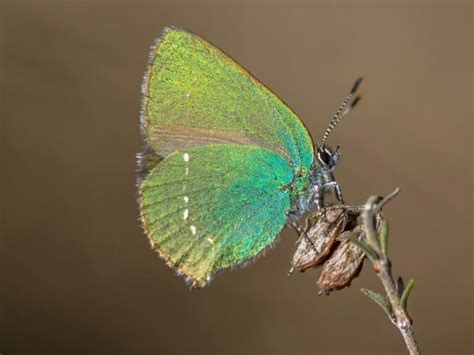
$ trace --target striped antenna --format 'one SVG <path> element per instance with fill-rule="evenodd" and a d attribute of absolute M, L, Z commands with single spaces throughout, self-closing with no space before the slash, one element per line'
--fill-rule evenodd
<path fill-rule="evenodd" d="M 343 117 L 347 115 L 350 111 L 359 102 L 363 95 L 357 95 L 354 99 L 354 96 L 363 79 L 362 76 L 356 80 L 351 89 L 349 93 L 343 101 L 334 116 L 327 128 L 324 134 L 323 138 L 321 142 L 321 147 L 324 147 L 326 141 L 332 131 L 337 124 L 341 121 Z M 350 106 L 346 108 L 346 106 L 351 102 Z"/>

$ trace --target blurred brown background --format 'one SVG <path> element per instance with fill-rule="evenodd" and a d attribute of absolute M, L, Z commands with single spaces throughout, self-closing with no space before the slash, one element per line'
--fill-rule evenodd
<path fill-rule="evenodd" d="M 401 336 L 378 307 L 359 292 L 360 286 L 380 290 L 380 284 L 368 265 L 350 288 L 327 297 L 317 297 L 317 271 L 286 276 L 297 235 L 286 228 L 277 247 L 253 266 L 220 275 L 206 290 L 192 291 L 157 257 L 140 231 L 135 195 L 135 155 L 141 146 L 138 128 L 140 88 L 150 45 L 165 25 L 176 24 L 196 32 L 229 53 L 283 98 L 304 120 L 314 137 L 319 138 L 355 78 L 364 74 L 364 101 L 332 135 L 331 144 L 342 144 L 343 158 L 336 173 L 348 203 L 361 203 L 371 194 L 384 194 L 401 185 L 402 193 L 386 210 L 392 228 L 390 249 L 396 273 L 418 281 L 409 306 L 421 348 L 427 354 L 472 354 L 472 269 L 472 62 L 472 3 L 332 4 L 245 2 L 226 4 L 91 2 L 73 3 L 21 2 L 0 4 L 2 111 L 2 222 L 0 268 L 0 354 L 405 354 Z"/>

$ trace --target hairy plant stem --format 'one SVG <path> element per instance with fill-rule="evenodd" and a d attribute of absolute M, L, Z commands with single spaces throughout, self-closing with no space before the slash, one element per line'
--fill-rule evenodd
<path fill-rule="evenodd" d="M 374 270 L 382 283 L 390 306 L 386 311 L 389 316 L 390 321 L 398 328 L 402 335 L 410 354 L 415 355 L 421 354 L 415 336 L 412 323 L 413 323 L 406 310 L 406 301 L 402 301 L 403 297 L 403 290 L 398 289 L 393 277 L 391 263 L 376 234 L 375 223 L 375 218 L 386 203 L 398 194 L 399 189 L 397 189 L 385 198 L 381 200 L 377 197 L 370 197 L 362 215 L 368 241 L 368 245 L 376 252 L 376 258 L 369 257 L 373 265 Z M 404 290 L 409 293 L 411 290 L 412 284 Z M 409 296 L 406 294 L 405 299 Z"/>

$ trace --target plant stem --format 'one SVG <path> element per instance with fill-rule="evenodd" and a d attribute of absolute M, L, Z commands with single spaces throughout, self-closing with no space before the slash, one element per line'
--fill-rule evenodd
<path fill-rule="evenodd" d="M 400 330 L 410 354 L 415 355 L 421 354 L 415 336 L 411 319 L 408 314 L 401 301 L 401 292 L 397 289 L 397 285 L 393 277 L 391 263 L 385 252 L 383 252 L 378 238 L 374 238 L 370 241 L 371 237 L 376 235 L 375 225 L 374 221 L 379 212 L 386 203 L 398 194 L 399 188 L 382 200 L 376 197 L 369 198 L 362 216 L 369 244 L 377 252 L 377 258 L 370 258 L 375 272 L 382 283 L 386 293 L 387 299 L 391 306 L 391 311 L 389 317 L 390 321 Z"/>
<path fill-rule="evenodd" d="M 411 319 L 401 305 L 400 298 L 391 271 L 390 260 L 386 259 L 377 261 L 373 263 L 377 275 L 383 284 L 388 300 L 391 305 L 393 314 L 390 319 L 395 326 L 400 330 L 410 354 L 416 355 L 421 354 L 415 337 Z"/>

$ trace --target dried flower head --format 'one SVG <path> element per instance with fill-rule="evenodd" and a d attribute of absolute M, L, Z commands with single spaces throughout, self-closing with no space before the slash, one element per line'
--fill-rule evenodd
<path fill-rule="evenodd" d="M 306 219 L 306 223 L 303 234 L 302 232 L 297 243 L 297 248 L 293 256 L 290 272 L 294 270 L 303 271 L 309 268 L 317 265 L 326 260 L 337 238 L 344 229 L 348 220 L 348 216 L 347 211 L 343 208 L 337 208 L 333 209 L 327 209 L 320 214 L 318 213 L 310 214 Z"/>
<path fill-rule="evenodd" d="M 365 256 L 364 252 L 360 248 L 350 241 L 350 237 L 356 238 L 359 240 L 365 240 L 365 233 L 362 225 L 357 225 L 353 230 L 346 231 L 339 236 L 340 243 L 328 259 L 324 263 L 320 277 L 317 283 L 320 289 L 320 294 L 324 293 L 327 294 L 334 290 L 338 290 L 350 285 L 351 281 L 356 277 L 357 277 L 362 267 Z"/>
<path fill-rule="evenodd" d="M 320 289 L 320 294 L 328 294 L 333 291 L 341 289 L 350 285 L 353 279 L 357 277 L 361 270 L 366 256 L 363 250 L 352 242 L 355 239 L 361 242 L 366 242 L 365 229 L 357 211 L 357 207 L 344 206 L 330 206 L 319 213 L 311 214 L 306 218 L 304 232 L 300 236 L 292 261 L 290 272 L 294 270 L 303 271 L 309 268 L 323 264 L 321 274 L 317 283 Z M 380 213 L 377 217 L 377 229 L 380 228 L 382 216 Z"/>

